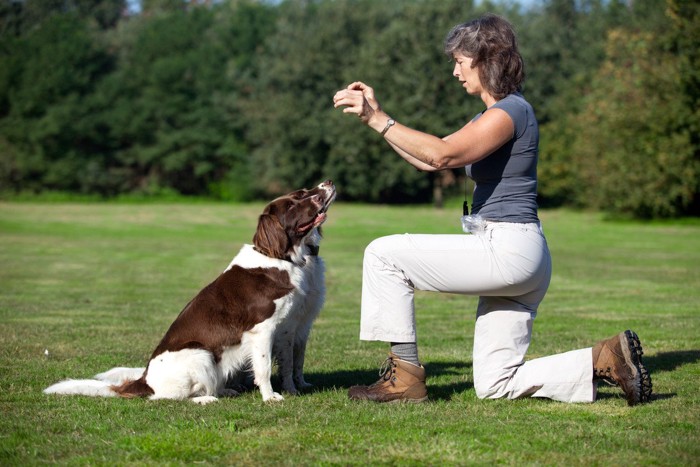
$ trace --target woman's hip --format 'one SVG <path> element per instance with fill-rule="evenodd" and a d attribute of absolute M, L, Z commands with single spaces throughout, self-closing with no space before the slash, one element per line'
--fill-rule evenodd
<path fill-rule="evenodd" d="M 368 246 L 365 255 L 365 267 L 396 270 L 406 276 L 417 289 L 478 295 L 521 295 L 538 286 L 551 272 L 549 252 L 541 230 L 530 227 L 513 230 L 506 226 L 495 226 L 477 235 L 456 234 L 452 235 L 420 234 L 394 235 L 377 239 Z"/>

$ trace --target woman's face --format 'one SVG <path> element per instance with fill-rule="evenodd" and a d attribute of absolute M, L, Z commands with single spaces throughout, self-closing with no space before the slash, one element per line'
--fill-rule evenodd
<path fill-rule="evenodd" d="M 455 53 L 453 57 L 455 61 L 455 66 L 452 74 L 458 79 L 469 94 L 475 95 L 479 95 L 482 93 L 483 89 L 479 76 L 477 67 L 472 68 L 473 59 L 465 56 L 459 53 Z"/>

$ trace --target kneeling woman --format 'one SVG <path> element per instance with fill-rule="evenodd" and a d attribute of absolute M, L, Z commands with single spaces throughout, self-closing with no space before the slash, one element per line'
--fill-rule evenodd
<path fill-rule="evenodd" d="M 457 26 L 447 36 L 444 51 L 455 60 L 454 74 L 468 94 L 480 97 L 486 108 L 463 127 L 444 139 L 420 132 L 394 121 L 382 110 L 371 87 L 361 82 L 354 82 L 334 95 L 334 106 L 359 117 L 362 122 L 379 133 L 404 160 L 423 172 L 465 167 L 475 186 L 469 235 L 395 235 L 377 239 L 367 247 L 364 258 L 360 339 L 390 342 L 391 352 L 381 378 L 370 386 L 353 386 L 348 393 L 351 399 L 384 402 L 404 401 L 419 402 L 426 399 L 425 371 L 417 355 L 413 289 L 479 295 L 473 353 L 474 387 L 479 398 L 543 397 L 566 402 L 593 402 L 596 395 L 596 381 L 601 379 L 621 386 L 630 405 L 650 400 L 651 380 L 641 361 L 642 347 L 635 333 L 627 330 L 594 346 L 525 362 L 524 358 L 530 342 L 533 321 L 551 278 L 551 258 L 538 216 L 537 195 L 538 125 L 533 109 L 520 92 L 525 73 L 511 24 L 493 14 Z"/>

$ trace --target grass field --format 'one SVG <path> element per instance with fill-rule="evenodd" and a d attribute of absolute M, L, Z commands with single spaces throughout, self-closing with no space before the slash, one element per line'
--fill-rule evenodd
<path fill-rule="evenodd" d="M 494 465 L 700 465 L 700 221 L 669 223 L 605 222 L 600 215 L 559 210 L 541 212 L 555 264 L 552 284 L 535 323 L 531 358 L 587 346 L 629 327 L 642 338 L 657 397 L 652 403 L 630 409 L 616 388 L 601 387 L 597 403 L 573 405 L 535 399 L 478 401 L 472 388 L 471 351 L 476 297 L 422 293 L 416 294 L 421 356 L 427 366 L 430 402 L 418 405 L 379 405 L 350 402 L 345 395 L 350 384 L 374 382 L 387 350 L 386 345 L 358 341 L 362 254 L 366 244 L 379 235 L 404 232 L 458 232 L 458 209 L 438 211 L 427 207 L 402 208 L 338 204 L 331 209 L 322 250 L 327 265 L 328 301 L 314 328 L 307 355 L 307 378 L 317 390 L 276 404 L 264 404 L 256 391 L 203 407 L 187 402 L 45 396 L 41 390 L 65 377 L 84 378 L 114 366 L 142 366 L 168 326 L 190 298 L 225 268 L 242 243 L 250 241 L 261 205 L 180 204 L 0 203 L 0 465 L 72 464 L 91 465 L 173 465 L 201 463 L 219 465 Z"/>

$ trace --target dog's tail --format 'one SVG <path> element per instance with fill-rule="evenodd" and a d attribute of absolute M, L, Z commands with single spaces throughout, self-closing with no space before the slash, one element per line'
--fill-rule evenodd
<path fill-rule="evenodd" d="M 124 368 L 118 367 L 97 375 L 96 374 L 95 379 L 85 380 L 66 380 L 53 385 L 45 389 L 43 393 L 50 394 L 83 395 L 97 397 L 113 397 L 118 396 L 130 398 L 153 395 L 154 391 L 149 387 L 145 381 L 145 368 Z"/>
<path fill-rule="evenodd" d="M 115 367 L 105 372 L 95 375 L 94 379 L 111 383 L 116 385 L 120 385 L 128 381 L 139 379 L 145 372 L 145 367 L 137 368 Z"/>
<path fill-rule="evenodd" d="M 118 386 L 112 386 L 111 389 L 116 392 L 119 396 L 127 398 L 144 397 L 154 395 L 154 390 L 145 382 L 145 374 L 138 379 L 127 381 Z"/>
<path fill-rule="evenodd" d="M 43 392 L 46 394 L 82 395 L 97 397 L 114 397 L 118 395 L 114 390 L 112 384 L 107 382 L 95 380 L 73 380 L 69 379 L 55 384 L 47 388 Z"/>

